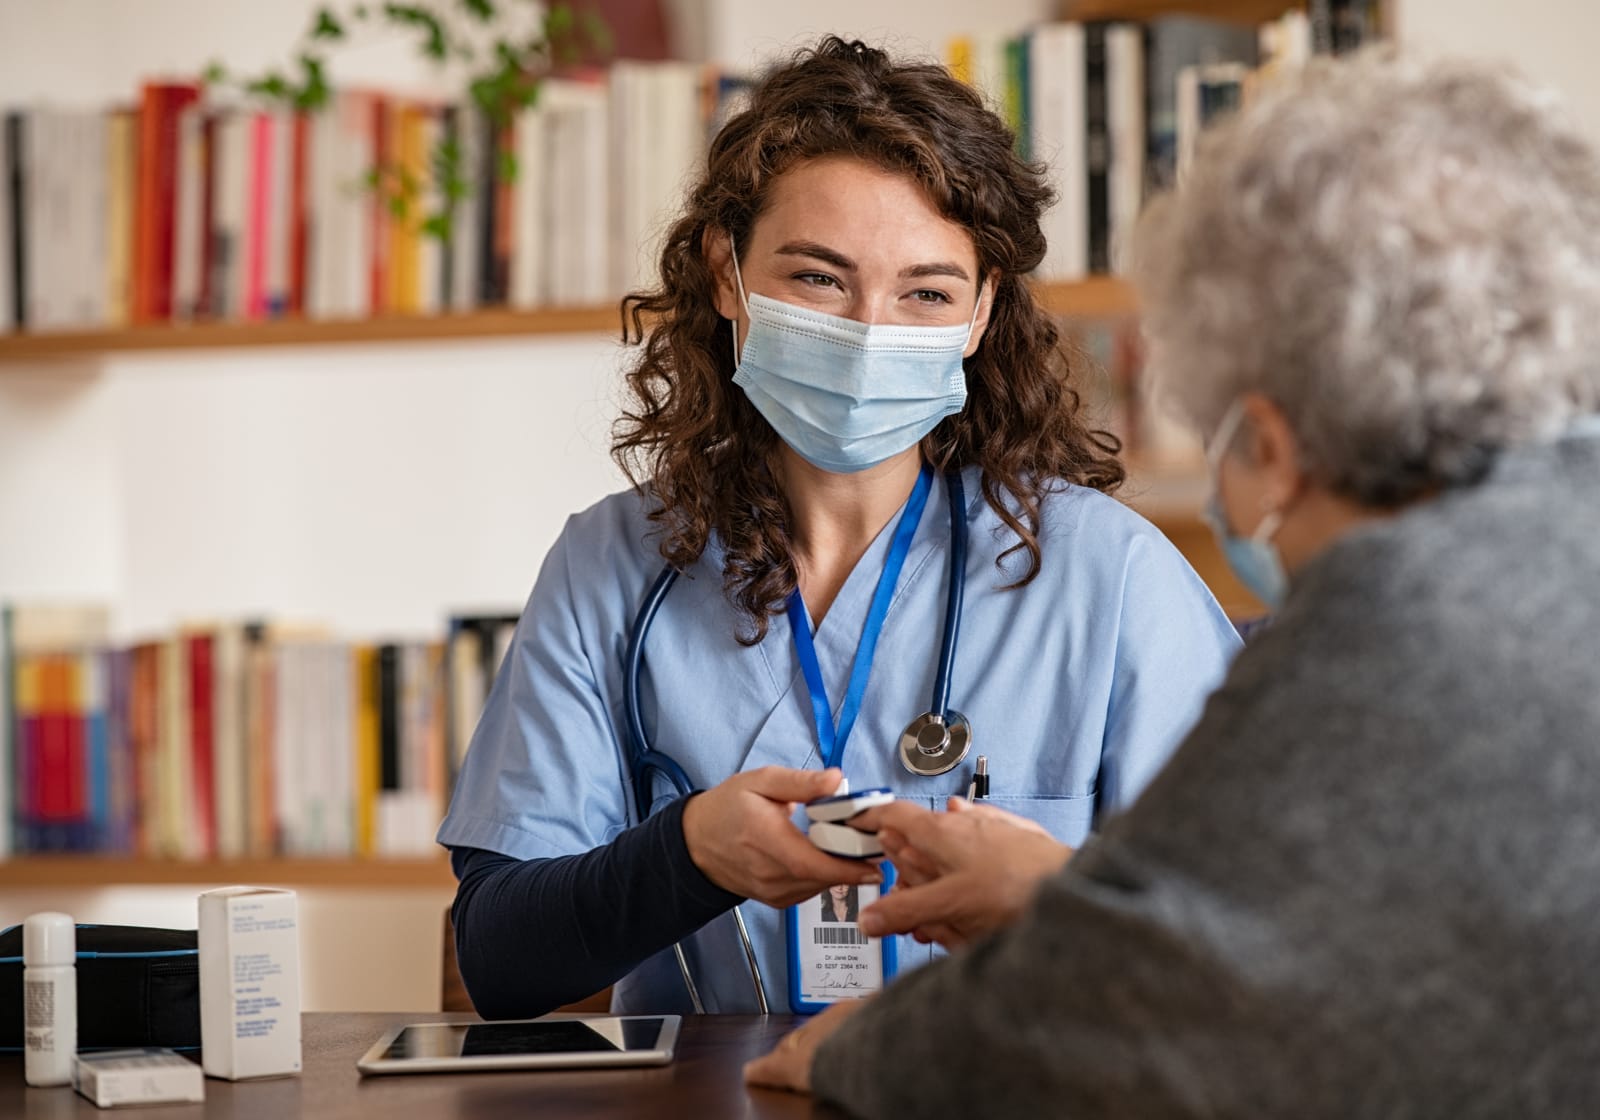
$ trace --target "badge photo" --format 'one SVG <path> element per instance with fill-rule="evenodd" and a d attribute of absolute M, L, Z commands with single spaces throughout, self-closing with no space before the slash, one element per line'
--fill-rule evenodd
<path fill-rule="evenodd" d="M 856 924 L 859 914 L 893 884 L 894 872 L 891 863 L 880 864 L 885 879 L 881 885 L 853 885 L 827 888 L 820 894 L 788 908 L 786 915 L 790 1008 L 800 1014 L 818 1013 L 834 1002 L 865 997 L 881 989 L 897 970 L 896 938 L 868 938 Z"/>

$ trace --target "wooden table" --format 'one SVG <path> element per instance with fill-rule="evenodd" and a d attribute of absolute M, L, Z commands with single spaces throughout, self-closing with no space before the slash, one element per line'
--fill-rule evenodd
<path fill-rule="evenodd" d="M 238 1083 L 207 1079 L 205 1103 L 122 1110 L 100 1110 L 71 1089 L 27 1089 L 21 1055 L 0 1056 L 0 1117 L 22 1120 L 63 1120 L 124 1115 L 130 1120 L 194 1120 L 221 1116 L 234 1120 L 290 1120 L 295 1117 L 337 1120 L 494 1120 L 501 1117 L 727 1117 L 774 1118 L 836 1115 L 814 1106 L 809 1098 L 765 1090 L 746 1090 L 741 1081 L 742 1063 L 766 1051 L 801 1019 L 788 1015 L 688 1017 L 684 1022 L 674 1063 L 666 1067 L 596 1071 L 499 1072 L 360 1077 L 354 1063 L 388 1026 L 421 1021 L 476 1021 L 472 1015 L 399 1013 L 306 1013 L 303 1018 L 304 1073 L 302 1077 Z"/>

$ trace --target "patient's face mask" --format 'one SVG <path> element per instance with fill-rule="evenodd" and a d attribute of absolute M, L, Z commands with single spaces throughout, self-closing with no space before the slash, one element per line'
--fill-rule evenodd
<path fill-rule="evenodd" d="M 1236 400 L 1224 416 L 1206 453 L 1212 488 L 1204 517 L 1212 529 L 1230 567 L 1243 584 L 1270 610 L 1277 611 L 1282 605 L 1288 593 L 1288 577 L 1278 552 L 1271 542 L 1283 523 L 1280 511 L 1269 511 L 1249 537 L 1238 536 L 1230 527 L 1220 497 L 1220 465 L 1244 417 L 1244 401 Z"/>
<path fill-rule="evenodd" d="M 917 444 L 940 420 L 963 409 L 966 397 L 963 356 L 974 329 L 978 304 L 969 324 L 944 327 L 872 325 L 745 293 L 735 246 L 732 259 L 740 297 L 751 324 L 741 351 L 737 319 L 733 323 L 736 369 L 734 380 L 786 444 L 816 467 L 835 473 L 854 473 L 881 463 Z"/>

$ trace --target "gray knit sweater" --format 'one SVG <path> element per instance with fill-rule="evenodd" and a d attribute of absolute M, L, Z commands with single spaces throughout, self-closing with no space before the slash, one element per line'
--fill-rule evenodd
<path fill-rule="evenodd" d="M 1345 537 L 1301 573 L 1281 617 L 1243 653 L 1190 736 L 1140 800 L 1070 861 L 1015 929 L 900 980 L 821 1048 L 813 1071 L 816 1094 L 864 1117 L 1542 1117 L 1600 1115 L 1600 613 L 1600 438 L 1575 439 L 1505 455 L 1487 480 Z"/>

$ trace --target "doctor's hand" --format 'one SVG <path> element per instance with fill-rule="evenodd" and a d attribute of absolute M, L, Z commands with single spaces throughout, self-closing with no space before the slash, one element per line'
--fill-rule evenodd
<path fill-rule="evenodd" d="M 830 885 L 880 883 L 883 875 L 872 863 L 833 857 L 816 848 L 790 819 L 799 804 L 832 794 L 842 778 L 840 770 L 796 770 L 772 766 L 737 774 L 688 800 L 681 820 L 690 858 L 713 883 L 735 894 L 781 908 L 816 895 Z"/>
<path fill-rule="evenodd" d="M 887 857 L 893 861 L 900 878 L 896 887 L 860 913 L 859 927 L 870 936 L 909 932 L 922 942 L 936 942 L 949 950 L 964 945 L 1017 920 L 1045 878 L 1061 869 L 1073 852 L 1036 823 L 990 806 L 972 804 L 960 798 L 951 798 L 947 813 L 936 813 L 902 800 L 867 812 L 852 823 L 877 831 Z"/>
<path fill-rule="evenodd" d="M 743 1071 L 745 1082 L 750 1085 L 782 1089 L 798 1092 L 809 1092 L 811 1085 L 811 1069 L 816 1050 L 852 1014 L 864 1006 L 867 1000 L 859 999 L 834 1003 L 804 1025 L 784 1037 L 773 1051 L 746 1064 Z"/>

